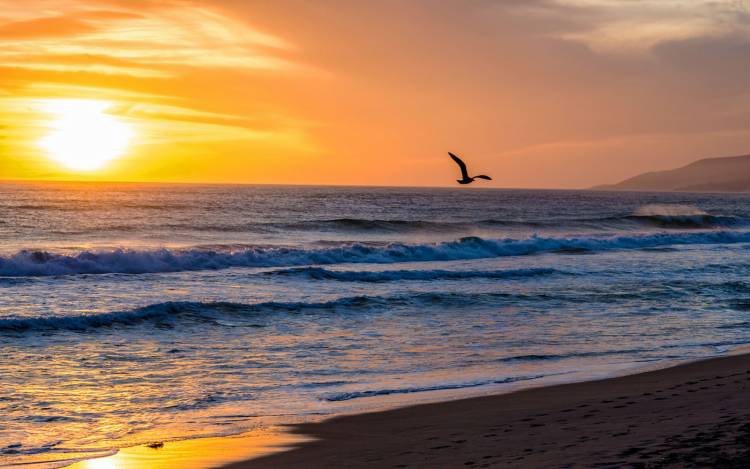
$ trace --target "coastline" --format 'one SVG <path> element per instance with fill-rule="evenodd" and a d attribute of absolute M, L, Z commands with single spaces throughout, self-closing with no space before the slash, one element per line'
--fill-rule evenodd
<path fill-rule="evenodd" d="M 666 368 L 613 378 L 522 390 L 513 393 L 420 405 L 373 413 L 336 417 L 322 422 L 292 426 L 292 433 L 314 438 L 292 450 L 223 466 L 228 469 L 303 467 L 567 467 L 574 466 L 681 467 L 692 464 L 714 467 L 747 467 L 750 461 L 750 354 L 744 353 L 690 362 Z"/>
<path fill-rule="evenodd" d="M 679 466 L 688 461 L 701 461 L 709 465 L 721 462 L 724 467 L 730 467 L 734 458 L 750 464 L 750 403 L 750 353 L 743 347 L 728 355 L 641 369 L 635 373 L 594 380 L 534 387 L 503 393 L 411 405 L 378 411 L 340 415 L 324 420 L 286 426 L 286 431 L 266 431 L 234 436 L 166 442 L 163 448 L 154 449 L 143 446 L 122 449 L 113 456 L 85 461 L 72 465 L 73 469 L 116 468 L 156 468 L 180 466 L 186 468 L 222 467 L 228 469 L 275 467 L 551 467 L 573 464 L 587 466 L 599 464 L 659 467 Z"/>

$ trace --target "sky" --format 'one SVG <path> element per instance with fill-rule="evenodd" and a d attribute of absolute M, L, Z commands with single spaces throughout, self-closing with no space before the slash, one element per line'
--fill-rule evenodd
<path fill-rule="evenodd" d="M 579 188 L 616 181 L 647 171 L 672 168 L 705 157 L 750 154 L 750 0 L 380 0 L 376 2 L 349 0 L 0 0 L 0 179 L 97 180 L 240 183 L 450 186 L 459 175 L 446 152 L 461 154 L 475 172 L 493 175 L 492 187 Z"/>

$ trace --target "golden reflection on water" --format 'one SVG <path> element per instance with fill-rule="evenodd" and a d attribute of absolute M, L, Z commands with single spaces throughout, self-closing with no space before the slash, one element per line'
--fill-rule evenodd
<path fill-rule="evenodd" d="M 203 469 L 258 457 L 288 449 L 308 439 L 304 437 L 280 432 L 270 432 L 260 433 L 255 432 L 244 435 L 165 442 L 164 446 L 156 449 L 146 446 L 139 446 L 123 449 L 111 456 L 83 461 L 70 466 L 71 469 L 170 469 L 176 468 L 187 469 Z"/>

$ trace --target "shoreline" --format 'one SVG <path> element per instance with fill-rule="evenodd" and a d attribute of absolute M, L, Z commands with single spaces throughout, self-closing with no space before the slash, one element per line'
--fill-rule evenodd
<path fill-rule="evenodd" d="M 312 438 L 290 450 L 221 466 L 225 469 L 308 467 L 565 467 L 575 466 L 632 467 L 683 467 L 686 463 L 712 467 L 747 467 L 750 462 L 750 354 L 745 353 L 709 358 L 619 377 L 526 389 L 510 393 L 412 406 L 378 412 L 335 417 L 324 421 L 291 426 L 291 433 Z"/>
<path fill-rule="evenodd" d="M 209 437 L 159 442 L 152 446 L 143 445 L 121 448 L 111 455 L 97 458 L 85 459 L 63 466 L 72 469 L 169 469 L 177 467 L 184 469 L 199 469 L 229 464 L 248 458 L 257 458 L 295 448 L 310 438 L 288 432 L 265 430 L 260 430 L 234 435 Z M 39 467 L 39 464 L 33 464 L 19 467 Z"/>
<path fill-rule="evenodd" d="M 519 460 L 485 457 L 492 456 L 491 446 L 496 452 L 523 445 L 525 438 L 554 440 L 560 436 L 548 429 L 569 433 L 573 425 L 595 424 L 594 430 L 610 429 L 612 435 L 632 433 L 629 428 L 612 429 L 616 419 L 608 424 L 600 423 L 607 413 L 594 407 L 610 405 L 613 418 L 633 407 L 645 407 L 633 395 L 621 405 L 623 388 L 633 389 L 634 383 L 647 389 L 641 392 L 640 399 L 657 396 L 641 414 L 652 415 L 664 407 L 663 402 L 686 398 L 677 391 L 662 395 L 659 387 L 669 388 L 723 375 L 717 371 L 712 375 L 706 370 L 725 370 L 725 374 L 747 373 L 740 380 L 740 389 L 720 383 L 716 387 L 729 392 L 726 397 L 740 397 L 750 389 L 750 353 L 745 346 L 720 356 L 645 366 L 628 373 L 594 379 L 543 385 L 491 394 L 405 404 L 401 406 L 341 414 L 310 422 L 278 426 L 284 431 L 256 431 L 230 436 L 168 441 L 158 449 L 141 446 L 122 448 L 113 456 L 82 461 L 69 466 L 75 469 L 90 469 L 102 467 L 129 468 L 144 467 L 153 469 L 173 466 L 178 463 L 185 468 L 223 467 L 229 469 L 264 467 L 326 467 L 344 464 L 349 467 L 409 466 L 462 465 L 478 467 L 511 466 L 526 467 L 540 457 L 533 450 L 516 456 Z M 694 407 L 705 407 L 704 399 L 712 402 L 700 387 L 686 392 Z M 480 449 L 488 453 L 465 461 L 441 460 L 448 454 L 469 456 Z M 510 419 L 530 424 L 511 428 L 513 437 L 497 426 Z M 556 409 L 565 416 L 567 431 L 561 421 L 550 420 L 556 407 L 567 406 L 572 409 Z M 547 460 L 537 463 L 554 466 L 548 456 L 556 453 L 546 447 L 541 454 L 547 454 Z M 565 452 L 576 446 L 558 447 L 558 457 L 565 459 Z M 423 450 L 390 451 L 405 446 L 419 448 L 421 442 Z M 750 403 L 739 413 L 750 419 Z M 358 459 L 360 454 L 375 454 L 371 460 Z M 440 440 L 442 435 L 447 444 L 423 444 Z M 700 421 L 698 427 L 720 423 Z M 473 440 L 457 434 L 472 433 Z M 633 446 L 622 450 L 620 454 L 639 447 Z M 492 444 L 494 434 L 502 439 Z M 490 422 L 485 420 L 493 415 L 499 417 Z M 593 412 L 575 411 L 590 408 Z M 575 393 L 581 393 L 576 404 Z M 750 425 L 747 431 L 750 442 Z M 569 423 L 577 418 L 579 423 Z"/>

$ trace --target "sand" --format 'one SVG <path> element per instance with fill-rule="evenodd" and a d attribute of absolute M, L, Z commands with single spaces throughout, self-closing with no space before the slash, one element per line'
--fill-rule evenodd
<path fill-rule="evenodd" d="M 744 354 L 707 360 L 619 378 L 525 390 L 509 394 L 422 405 L 375 413 L 338 417 L 319 423 L 304 424 L 292 427 L 292 433 L 315 437 L 291 450 L 224 466 L 233 469 L 268 468 L 495 467 L 691 467 L 750 468 L 750 355 Z"/>
<path fill-rule="evenodd" d="M 156 442 L 150 446 L 145 445 L 122 448 L 113 455 L 94 459 L 87 459 L 72 465 L 67 469 L 205 469 L 240 460 L 254 458 L 283 450 L 310 439 L 297 435 L 272 431 L 255 431 L 244 434 L 230 436 Z M 31 465 L 22 468 L 36 467 Z"/>

